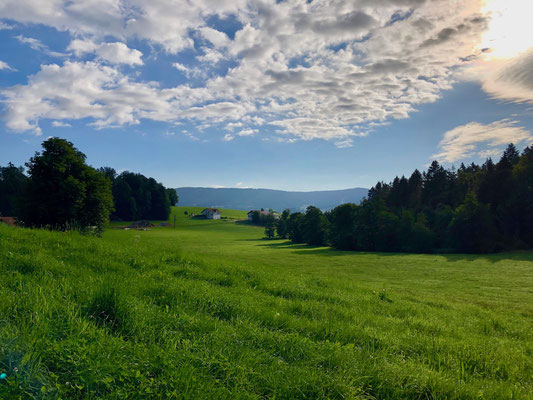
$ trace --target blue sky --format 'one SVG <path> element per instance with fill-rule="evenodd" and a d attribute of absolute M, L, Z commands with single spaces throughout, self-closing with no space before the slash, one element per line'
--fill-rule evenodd
<path fill-rule="evenodd" d="M 533 143 L 533 31 L 522 17 L 531 6 L 527 1 L 471 0 L 460 3 L 444 0 L 438 4 L 419 0 L 357 0 L 353 2 L 317 1 L 197 1 L 192 5 L 187 2 L 100 0 L 83 1 L 5 0 L 0 8 L 0 65 L 0 165 L 25 163 L 49 136 L 65 137 L 86 155 L 89 164 L 139 172 L 156 178 L 167 186 L 259 187 L 289 190 L 313 190 L 370 187 L 378 181 L 424 168 L 434 159 L 456 167 L 462 162 L 481 162 L 488 156 L 497 156 L 509 141 L 521 148 Z"/>

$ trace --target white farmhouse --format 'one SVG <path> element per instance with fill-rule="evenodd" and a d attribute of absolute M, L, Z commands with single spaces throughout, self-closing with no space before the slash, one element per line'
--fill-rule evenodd
<path fill-rule="evenodd" d="M 221 219 L 221 214 L 219 210 L 214 208 L 205 208 L 201 213 L 201 215 L 205 216 L 208 219 L 212 219 L 217 220 Z"/>
<path fill-rule="evenodd" d="M 252 210 L 247 213 L 248 219 L 248 221 L 253 221 L 253 216 L 255 212 L 259 213 L 260 218 L 265 218 L 272 213 L 266 211 Z M 277 213 L 273 212 L 272 215 L 273 215 L 275 220 L 277 221 L 280 219 L 280 215 Z"/>

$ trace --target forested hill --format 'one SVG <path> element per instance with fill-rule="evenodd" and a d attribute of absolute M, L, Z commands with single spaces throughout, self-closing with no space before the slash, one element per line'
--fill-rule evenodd
<path fill-rule="evenodd" d="M 304 211 L 308 205 L 313 205 L 323 210 L 328 210 L 344 203 L 353 203 L 358 204 L 368 193 L 368 189 L 362 188 L 357 188 L 341 190 L 302 192 L 294 192 L 266 189 L 213 188 L 191 187 L 176 188 L 179 198 L 179 206 L 192 206 L 224 208 L 242 210 L 250 210 L 263 208 L 281 211 L 288 208 L 292 211 Z"/>

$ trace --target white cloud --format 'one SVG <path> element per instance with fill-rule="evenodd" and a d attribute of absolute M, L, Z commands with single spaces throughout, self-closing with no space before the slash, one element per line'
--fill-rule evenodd
<path fill-rule="evenodd" d="M 2 22 L 0 22 L 0 30 L 12 30 L 13 28 L 13 26 L 7 24 Z"/>
<path fill-rule="evenodd" d="M 533 142 L 533 135 L 523 127 L 516 126 L 519 122 L 506 119 L 486 125 L 476 122 L 472 122 L 468 124 L 457 127 L 445 133 L 442 140 L 439 144 L 440 152 L 432 156 L 438 160 L 451 163 L 467 159 L 473 157 L 487 157 L 499 154 L 504 146 L 510 143 L 516 144 L 527 141 Z"/>
<path fill-rule="evenodd" d="M 215 64 L 217 63 L 224 58 L 224 55 L 220 52 L 216 50 L 204 47 L 203 49 L 204 53 L 203 55 L 197 57 L 198 60 L 204 63 L 208 63 Z"/>
<path fill-rule="evenodd" d="M 254 110 L 254 106 L 249 103 L 240 103 L 223 101 L 200 106 L 191 107 L 183 111 L 181 115 L 189 119 L 196 120 L 201 120 L 210 119 L 218 123 L 228 120 L 237 120 L 243 118 L 248 113 Z"/>
<path fill-rule="evenodd" d="M 91 118 L 97 127 L 138 123 L 142 119 L 173 122 L 190 121 L 199 129 L 218 126 L 235 133 L 227 134 L 223 140 L 232 140 L 236 135 L 255 134 L 248 126 L 262 126 L 266 129 L 278 129 L 284 141 L 321 139 L 330 140 L 338 147 L 352 146 L 354 137 L 368 134 L 373 127 L 407 117 L 420 105 L 438 100 L 442 91 L 451 88 L 456 79 L 456 69 L 471 59 L 488 25 L 489 17 L 482 14 L 484 0 L 441 0 L 437 1 L 409 0 L 356 0 L 348 2 L 335 2 L 330 0 L 269 2 L 246 0 L 177 0 L 170 6 L 167 1 L 115 0 L 87 0 L 81 3 L 62 0 L 5 0 L 0 5 L 0 15 L 22 23 L 38 23 L 69 31 L 74 39 L 69 47 L 77 57 L 92 52 L 98 56 L 95 62 L 68 61 L 63 66 L 49 65 L 30 78 L 28 84 L 9 88 L 4 96 L 7 125 L 14 130 L 37 129 L 40 118 L 78 119 Z M 125 45 L 128 39 L 144 40 L 158 51 L 159 47 L 176 55 L 173 67 L 196 82 L 162 90 L 156 83 L 138 82 L 135 75 L 126 75 L 102 63 L 142 65 L 142 53 Z M 503 68 L 486 90 L 496 96 L 523 100 L 529 96 L 531 60 L 526 55 Z M 222 20 L 231 16 L 242 25 L 232 38 L 210 25 L 212 15 Z M 184 64 L 179 52 L 185 49 L 194 49 L 196 58 Z M 219 76 L 216 68 L 222 59 L 231 61 L 232 67 Z M 195 48 L 195 40 L 202 42 Z M 38 43 L 25 42 L 38 47 Z"/>
<path fill-rule="evenodd" d="M 493 97 L 499 99 L 533 103 L 533 48 L 528 52 L 524 53 L 506 62 L 501 67 L 493 69 L 495 71 L 487 71 L 487 75 L 483 82 L 483 89 Z"/>
<path fill-rule="evenodd" d="M 22 35 L 18 35 L 14 37 L 20 42 L 27 45 L 34 50 L 41 52 L 53 57 L 65 57 L 65 54 L 58 52 L 52 51 L 44 44 L 39 40 L 34 38 L 28 37 Z"/>
<path fill-rule="evenodd" d="M 138 123 L 141 118 L 166 121 L 172 119 L 175 112 L 173 96 L 180 92 L 160 90 L 148 83 L 136 83 L 131 81 L 115 69 L 92 62 L 67 62 L 63 66 L 53 65 L 44 65 L 39 73 L 29 77 L 28 85 L 18 85 L 3 90 L 2 95 L 8 117 L 6 123 L 9 128 L 16 131 L 33 130 L 39 132 L 38 123 L 39 119 L 46 118 L 55 120 L 93 118 L 95 127 L 115 126 Z"/>
<path fill-rule="evenodd" d="M 353 139 L 349 138 L 347 139 L 339 140 L 335 142 L 335 146 L 338 148 L 345 148 L 352 147 L 353 145 Z"/>
<path fill-rule="evenodd" d="M 188 79 L 193 78 L 205 78 L 206 76 L 206 72 L 197 67 L 188 67 L 180 63 L 176 62 L 171 65 L 179 71 L 183 73 Z"/>
<path fill-rule="evenodd" d="M 176 68 L 178 70 L 186 73 L 190 71 L 190 70 L 191 69 L 186 66 L 177 62 L 176 62 L 172 64 L 174 68 Z"/>
<path fill-rule="evenodd" d="M 181 133 L 190 139 L 194 141 L 200 141 L 200 138 L 199 138 L 191 133 L 187 130 L 182 130 Z"/>
<path fill-rule="evenodd" d="M 4 61 L 0 61 L 0 70 L 5 70 L 16 71 L 16 69 L 15 69 L 10 66 L 5 62 Z"/>
<path fill-rule="evenodd" d="M 96 51 L 97 47 L 97 46 L 93 41 L 89 40 L 76 39 L 71 41 L 67 49 L 68 51 L 72 51 L 77 56 L 81 56 L 88 53 L 92 53 Z"/>
<path fill-rule="evenodd" d="M 201 37 L 213 44 L 217 48 L 227 47 L 229 45 L 230 41 L 229 37 L 224 33 L 209 27 L 203 27 L 197 30 L 201 36 Z"/>
<path fill-rule="evenodd" d="M 326 139 L 334 139 L 345 138 L 351 136 L 356 136 L 355 132 L 324 119 L 310 117 L 308 118 L 295 118 L 276 121 L 271 122 L 271 125 L 276 125 L 282 127 L 283 129 L 277 132 L 285 134 L 291 134 L 305 140 L 310 140 L 319 138 Z"/>
<path fill-rule="evenodd" d="M 74 39 L 69 45 L 68 50 L 73 52 L 78 56 L 88 53 L 95 53 L 100 58 L 113 64 L 143 65 L 142 56 L 143 54 L 139 50 L 131 49 L 125 44 L 121 42 L 105 43 L 96 44 L 89 40 Z"/>
<path fill-rule="evenodd" d="M 226 130 L 233 131 L 237 128 L 241 128 L 243 125 L 243 123 L 241 122 L 231 122 L 233 123 L 228 123 L 225 127 Z"/>
<path fill-rule="evenodd" d="M 258 131 L 257 129 L 256 129 L 249 128 L 241 130 L 236 134 L 239 136 L 251 136 L 259 132 Z"/>
<path fill-rule="evenodd" d="M 15 38 L 22 43 L 29 45 L 32 49 L 41 51 L 47 48 L 42 42 L 37 39 L 23 36 L 24 35 L 19 35 L 15 36 Z"/>
<path fill-rule="evenodd" d="M 52 124 L 53 127 L 71 127 L 71 124 L 67 123 L 68 122 L 58 121 L 53 121 Z"/>
<path fill-rule="evenodd" d="M 488 27 L 477 46 L 477 50 L 472 53 L 470 62 L 461 77 L 480 82 L 484 90 L 495 99 L 517 102 L 526 102 L 533 103 L 533 40 L 533 25 L 530 20 L 533 12 L 533 2 L 529 1 L 487 0 L 483 6 L 482 11 L 490 16 Z"/>
<path fill-rule="evenodd" d="M 222 139 L 225 141 L 232 141 L 235 137 L 234 135 L 230 134 L 225 134 L 224 138 Z"/>
<path fill-rule="evenodd" d="M 187 0 L 176 0 L 171 3 L 164 0 L 145 1 L 141 0 L 86 0 L 82 1 L 56 0 L 5 0 L 0 3 L 0 16 L 23 23 L 43 24 L 54 27 L 59 30 L 68 30 L 75 36 L 92 36 L 101 39 L 109 35 L 119 39 L 130 38 L 138 38 L 147 40 L 164 48 L 167 52 L 174 53 L 194 46 L 194 42 L 189 35 L 190 31 L 205 27 L 205 18 L 211 15 L 219 15 L 223 17 L 230 14 L 235 14 L 244 9 L 245 0 L 226 0 L 222 1 L 202 0 L 191 2 Z"/>

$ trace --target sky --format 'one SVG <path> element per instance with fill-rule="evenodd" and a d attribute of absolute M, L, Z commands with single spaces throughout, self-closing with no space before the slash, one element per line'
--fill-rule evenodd
<path fill-rule="evenodd" d="M 532 0 L 167 0 L 0 0 L 0 164 L 24 165 L 49 136 L 68 139 L 87 156 L 87 162 L 94 167 L 109 166 L 120 172 L 128 170 L 153 177 L 167 186 L 246 187 L 305 191 L 367 187 L 426 167 L 435 159 L 449 167 L 471 162 L 482 163 L 488 157 L 498 158 L 507 143 L 513 142 L 520 149 L 533 143 L 533 25 L 529 20 L 533 12 Z"/>

